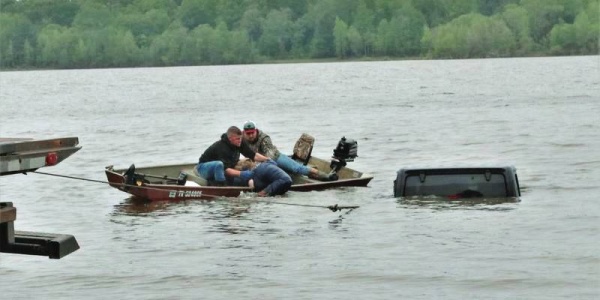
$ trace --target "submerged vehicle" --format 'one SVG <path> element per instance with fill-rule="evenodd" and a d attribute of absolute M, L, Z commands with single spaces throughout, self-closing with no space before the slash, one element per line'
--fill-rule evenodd
<path fill-rule="evenodd" d="M 136 167 L 132 165 L 127 169 L 116 169 L 112 166 L 105 167 L 105 173 L 111 186 L 136 197 L 154 201 L 182 200 L 195 199 L 212 199 L 216 197 L 236 197 L 245 192 L 252 192 L 251 188 L 247 186 L 212 186 L 209 181 L 197 174 L 195 163 L 142 167 Z M 290 175 L 293 181 L 290 191 L 310 191 L 349 186 L 367 186 L 374 176 L 346 167 L 347 163 L 353 161 L 357 156 L 357 142 L 351 139 L 342 138 L 334 150 L 334 154 L 330 160 L 326 160 L 311 156 L 314 139 L 308 143 L 302 136 L 296 144 L 292 158 L 301 163 L 315 168 L 326 173 L 333 173 L 337 174 L 337 180 L 329 181 L 323 181 L 296 174 Z"/>
<path fill-rule="evenodd" d="M 515 166 L 503 166 L 501 167 L 465 167 L 443 168 L 403 168 L 398 171 L 396 179 L 394 181 L 394 197 L 435 196 L 446 197 L 450 199 L 473 198 L 487 198 L 520 197 L 520 188 Z"/>

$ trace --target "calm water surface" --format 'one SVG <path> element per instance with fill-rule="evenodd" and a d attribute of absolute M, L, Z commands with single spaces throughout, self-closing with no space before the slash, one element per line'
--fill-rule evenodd
<path fill-rule="evenodd" d="M 61 260 L 9 254 L 0 254 L 1 299 L 65 298 L 106 299 L 420 299 L 596 299 L 600 297 L 599 187 L 600 173 L 600 57 L 572 57 L 435 61 L 409 61 L 50 71 L 0 72 L 0 137 L 47 138 L 77 136 L 83 148 L 61 164 L 43 171 L 104 181 L 104 166 L 123 167 L 192 162 L 230 126 L 253 120 L 272 137 L 282 151 L 289 153 L 303 131 L 317 137 L 313 155 L 328 158 L 342 135 L 359 141 L 359 158 L 349 166 L 376 176 L 367 188 L 349 188 L 307 193 L 294 192 L 271 201 L 312 205 L 361 205 L 355 211 L 333 213 L 327 209 L 258 202 L 251 196 L 220 201 L 140 204 L 104 184 L 33 174 L 0 177 L 0 201 L 12 201 L 18 210 L 17 230 L 74 234 L 82 248 Z M 398 168 L 414 166 L 446 166 L 462 164 L 515 164 L 523 189 L 520 201 L 472 202 L 448 202 L 437 199 L 394 199 L 392 183 Z"/>

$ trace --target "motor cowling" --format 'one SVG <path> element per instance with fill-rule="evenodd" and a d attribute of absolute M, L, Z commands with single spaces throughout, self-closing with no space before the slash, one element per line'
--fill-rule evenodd
<path fill-rule="evenodd" d="M 349 161 L 353 161 L 357 156 L 357 150 L 358 146 L 356 141 L 352 139 L 347 139 L 343 136 L 338 143 L 337 147 L 333 151 L 333 158 L 340 160 Z"/>
<path fill-rule="evenodd" d="M 343 136 L 338 143 L 336 148 L 333 150 L 333 154 L 331 162 L 330 167 L 334 173 L 338 171 L 345 166 L 349 162 L 353 161 L 357 156 L 357 142 L 352 139 L 347 139 Z"/>

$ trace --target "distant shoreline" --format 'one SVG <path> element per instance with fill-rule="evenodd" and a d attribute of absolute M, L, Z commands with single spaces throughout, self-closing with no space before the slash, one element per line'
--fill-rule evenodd
<path fill-rule="evenodd" d="M 538 53 L 525 56 L 495 57 L 483 58 L 478 57 L 468 58 L 434 58 L 412 57 L 368 57 L 344 59 L 334 58 L 321 58 L 317 59 L 313 58 L 301 59 L 271 59 L 253 63 L 241 64 L 210 64 L 188 65 L 154 66 L 142 66 L 120 67 L 76 68 L 0 68 L 0 72 L 25 71 L 36 71 L 59 70 L 79 70 L 108 69 L 146 68 L 188 67 L 217 66 L 244 65 L 257 65 L 280 64 L 292 64 L 315 63 L 333 63 L 356 62 L 373 62 L 396 61 L 406 61 L 443 60 L 463 60 L 486 59 L 524 58 L 551 57 L 566 57 L 589 56 L 600 56 L 600 54 L 588 55 L 547 55 Z"/>

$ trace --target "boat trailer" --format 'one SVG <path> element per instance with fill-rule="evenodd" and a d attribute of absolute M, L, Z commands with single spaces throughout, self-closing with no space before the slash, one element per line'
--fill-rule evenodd
<path fill-rule="evenodd" d="M 42 140 L 15 138 L 0 138 L 0 176 L 31 172 L 43 167 L 53 166 L 59 163 L 80 149 L 79 142 L 77 137 Z M 0 202 L 0 252 L 8 253 L 47 256 L 52 259 L 59 259 L 77 250 L 79 246 L 74 236 L 66 234 L 58 234 L 23 231 L 15 231 L 14 226 L 16 219 L 17 211 L 12 202 Z"/>

